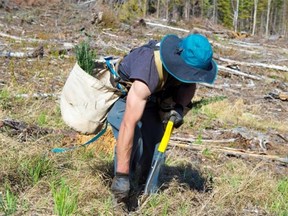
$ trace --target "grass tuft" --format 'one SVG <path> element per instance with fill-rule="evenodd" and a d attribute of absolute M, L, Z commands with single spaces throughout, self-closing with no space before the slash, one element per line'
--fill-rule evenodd
<path fill-rule="evenodd" d="M 58 182 L 53 182 L 51 185 L 52 192 L 53 194 L 54 206 L 54 210 L 57 215 L 62 216 L 74 214 L 77 209 L 78 201 L 78 194 L 71 190 L 69 186 L 66 184 L 64 179 L 61 179 L 60 185 L 59 186 Z"/>
<path fill-rule="evenodd" d="M 15 194 L 12 191 L 9 185 L 7 183 L 5 186 L 5 195 L 6 196 L 2 197 L 2 193 L 0 193 L 0 210 L 4 212 L 5 215 L 11 215 L 17 211 L 17 198 Z"/>
<path fill-rule="evenodd" d="M 280 216 L 287 216 L 288 214 L 288 177 L 286 177 L 284 178 L 279 180 L 276 186 L 275 192 L 272 195 L 272 199 L 273 201 L 271 205 L 271 211 Z"/>

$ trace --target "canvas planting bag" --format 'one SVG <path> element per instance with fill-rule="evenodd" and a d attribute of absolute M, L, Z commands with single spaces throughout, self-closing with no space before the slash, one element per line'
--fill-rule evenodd
<path fill-rule="evenodd" d="M 105 122 L 109 109 L 121 94 L 121 91 L 114 86 L 112 80 L 113 76 L 107 67 L 97 73 L 96 78 L 87 73 L 76 63 L 69 75 L 64 86 L 61 94 L 60 103 L 61 114 L 65 123 L 76 131 L 87 134 L 94 134 L 99 132 Z"/>

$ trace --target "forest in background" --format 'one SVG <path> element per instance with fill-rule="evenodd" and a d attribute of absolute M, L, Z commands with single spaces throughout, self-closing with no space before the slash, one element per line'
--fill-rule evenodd
<path fill-rule="evenodd" d="M 123 14 L 118 18 L 125 20 L 141 16 L 141 14 L 144 18 L 148 15 L 154 15 L 158 18 L 163 18 L 172 22 L 178 22 L 182 20 L 186 22 L 190 22 L 197 18 L 210 20 L 213 23 L 222 25 L 236 32 L 244 32 L 251 35 L 263 35 L 267 38 L 272 35 L 276 35 L 280 37 L 287 37 L 288 17 L 288 3 L 284 0 L 141 0 L 132 0 L 117 2 L 109 0 L 104 2 L 116 8 L 124 8 L 130 13 Z"/>
<path fill-rule="evenodd" d="M 251 35 L 259 35 L 273 39 L 281 37 L 287 38 L 288 32 L 288 4 L 287 0 L 97 0 L 68 0 L 67 3 L 75 3 L 84 5 L 97 3 L 109 5 L 113 9 L 120 21 L 130 21 L 140 17 L 145 18 L 151 15 L 158 19 L 166 19 L 172 24 L 177 24 L 182 20 L 185 24 L 193 22 L 197 19 L 205 19 L 211 22 L 211 24 L 217 24 L 222 25 L 236 32 L 242 32 Z M 47 3 L 58 3 L 62 1 L 58 0 L 2 0 L 0 3 L 0 7 L 9 7 L 9 3 L 20 5 L 36 6 L 43 5 Z"/>

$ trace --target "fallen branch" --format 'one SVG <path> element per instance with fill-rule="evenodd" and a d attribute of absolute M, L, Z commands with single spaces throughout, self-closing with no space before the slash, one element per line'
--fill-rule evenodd
<path fill-rule="evenodd" d="M 106 35 L 111 36 L 109 37 L 114 37 L 118 38 L 120 36 L 106 32 L 102 31 L 103 34 Z"/>
<path fill-rule="evenodd" d="M 275 155 L 271 155 L 261 154 L 254 152 L 246 152 L 248 151 L 242 149 L 238 149 L 226 147 L 217 146 L 213 146 L 189 144 L 190 145 L 185 144 L 181 144 L 174 142 L 170 142 L 169 145 L 181 148 L 194 150 L 197 151 L 203 151 L 208 148 L 212 150 L 212 151 L 221 152 L 228 156 L 240 157 L 245 158 L 251 157 L 260 159 L 264 160 L 277 161 L 288 164 L 288 157 L 284 158 L 279 157 Z"/>

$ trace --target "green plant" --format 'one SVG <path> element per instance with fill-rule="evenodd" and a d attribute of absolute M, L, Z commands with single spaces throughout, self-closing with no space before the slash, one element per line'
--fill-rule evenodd
<path fill-rule="evenodd" d="M 36 184 L 40 179 L 41 178 L 49 172 L 51 171 L 51 163 L 48 159 L 39 157 L 34 163 L 33 166 L 30 167 L 29 172 L 31 178 L 33 182 L 33 184 Z"/>
<path fill-rule="evenodd" d="M 0 105 L 3 110 L 6 110 L 11 108 L 11 101 L 10 97 L 11 97 L 9 92 L 8 89 L 4 88 L 0 90 Z"/>
<path fill-rule="evenodd" d="M 176 214 L 177 215 L 189 215 L 189 204 L 185 203 L 187 202 L 182 202 L 178 207 L 177 205 Z"/>
<path fill-rule="evenodd" d="M 54 210 L 57 215 L 62 216 L 74 214 L 77 209 L 78 201 L 78 194 L 71 191 L 70 187 L 65 183 L 64 179 L 61 179 L 61 182 L 59 186 L 56 182 L 53 182 L 51 186 L 52 188 L 53 197 L 54 201 Z"/>
<path fill-rule="evenodd" d="M 40 156 L 34 156 L 33 159 L 30 159 L 22 161 L 21 164 L 19 171 L 19 175 L 23 177 L 21 178 L 23 183 L 25 182 L 30 185 L 34 185 L 38 183 L 40 179 L 44 177 L 44 176 L 48 176 L 52 175 L 57 172 L 54 170 L 53 163 L 48 158 Z"/>
<path fill-rule="evenodd" d="M 202 138 L 202 134 L 200 133 L 195 140 L 195 142 L 193 143 L 200 145 L 203 143 Z"/>
<path fill-rule="evenodd" d="M 41 112 L 39 116 L 38 117 L 37 122 L 40 126 L 44 126 L 47 122 L 47 114 L 45 112 Z"/>
<path fill-rule="evenodd" d="M 212 155 L 211 149 L 210 151 L 208 148 L 205 148 L 202 152 L 203 155 L 207 157 L 211 157 Z"/>
<path fill-rule="evenodd" d="M 17 207 L 17 198 L 13 192 L 12 192 L 10 187 L 7 183 L 5 186 L 5 195 L 3 199 L 2 194 L 1 192 L 0 195 L 0 210 L 2 210 L 5 214 L 6 215 L 12 215 L 15 211 L 16 213 Z"/>
<path fill-rule="evenodd" d="M 94 67 L 94 59 L 96 58 L 96 54 L 95 52 L 91 50 L 89 43 L 86 41 L 82 41 L 80 44 L 75 46 L 75 48 L 76 58 L 79 65 L 83 70 L 89 74 L 92 74 Z"/>
<path fill-rule="evenodd" d="M 93 209 L 94 214 L 96 212 L 97 212 L 99 216 L 101 215 L 102 216 L 107 215 L 111 215 L 111 209 L 113 209 L 114 201 L 113 203 L 113 198 L 111 196 L 107 196 L 109 197 L 102 199 L 104 200 L 99 200 L 99 202 L 101 202 L 103 204 L 99 210 L 99 208 L 95 209 Z M 101 213 L 101 214 L 98 213 L 102 212 Z"/>
<path fill-rule="evenodd" d="M 273 195 L 273 201 L 271 207 L 272 211 L 276 213 L 277 215 L 282 216 L 287 216 L 288 214 L 288 177 L 285 178 L 280 180 L 277 185 L 275 193 Z"/>

